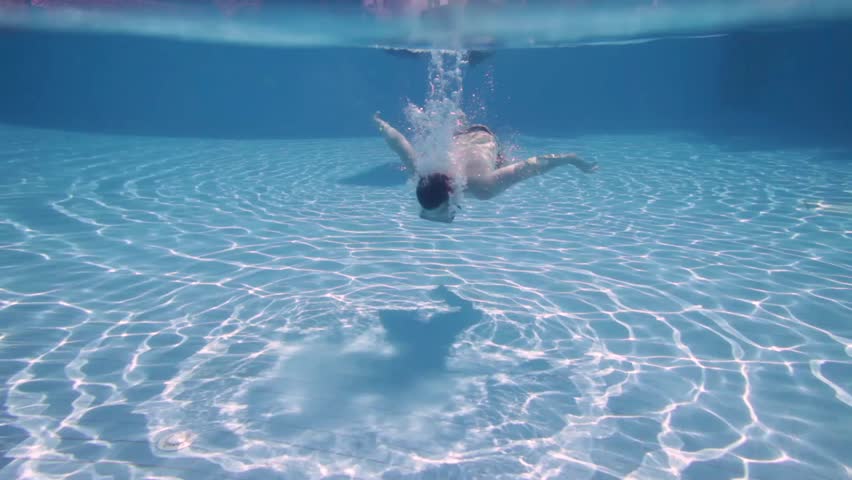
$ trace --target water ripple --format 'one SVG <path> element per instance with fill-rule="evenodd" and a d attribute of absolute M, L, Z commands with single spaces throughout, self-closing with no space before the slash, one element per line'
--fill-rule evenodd
<path fill-rule="evenodd" d="M 852 326 L 852 267 L 849 248 L 852 163 L 819 163 L 819 151 L 737 152 L 675 136 L 520 138 L 521 147 L 534 152 L 573 150 L 597 158 L 603 169 L 593 176 L 565 170 L 511 189 L 494 202 L 468 202 L 455 224 L 438 226 L 418 219 L 410 184 L 365 182 L 363 174 L 394 161 L 379 139 L 244 142 L 105 137 L 3 128 L 4 174 L 0 200 L 0 371 L 6 387 L 0 393 L 0 478 L 94 478 L 100 476 L 160 478 L 284 477 L 611 478 L 839 478 L 849 474 L 848 431 L 852 424 Z"/>

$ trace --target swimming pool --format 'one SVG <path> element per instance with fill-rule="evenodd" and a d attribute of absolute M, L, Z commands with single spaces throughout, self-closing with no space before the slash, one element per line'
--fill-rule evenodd
<path fill-rule="evenodd" d="M 534 91 L 484 65 L 478 81 L 516 85 L 503 90 L 478 90 L 478 101 L 490 123 L 507 125 L 501 135 L 520 159 L 537 153 L 573 151 L 600 163 L 593 176 L 562 169 L 507 190 L 499 199 L 464 202 L 462 213 L 449 225 L 421 221 L 410 183 L 397 159 L 367 126 L 338 126 L 333 101 L 354 94 L 329 92 L 319 112 L 288 110 L 284 130 L 221 136 L 228 118 L 198 126 L 209 113 L 191 98 L 182 108 L 156 113 L 134 120 L 132 102 L 109 109 L 69 71 L 70 85 L 42 96 L 65 99 L 59 107 L 30 105 L 33 112 L 66 111 L 37 118 L 5 106 L 0 145 L 0 478 L 843 478 L 850 474 L 852 149 L 799 132 L 785 136 L 721 134 L 693 118 L 707 119 L 697 100 L 685 111 L 663 90 L 622 105 L 622 115 L 609 133 L 606 126 L 616 114 L 600 99 L 625 95 L 616 84 L 586 90 L 600 102 L 597 115 L 578 99 L 581 120 L 521 112 L 548 111 Z M 596 75 L 595 60 L 672 54 L 671 44 L 615 52 L 587 47 L 570 69 Z M 99 95 L 179 99 L 175 86 L 134 85 L 136 94 L 112 83 Z M 497 52 L 493 63 L 512 56 L 516 69 L 536 56 L 565 53 Z M 67 93 L 87 91 L 87 108 L 78 108 Z M 372 102 L 340 106 L 347 120 L 356 107 L 370 112 Z M 252 93 L 237 93 L 270 121 Z M 199 86 L 210 103 L 219 84 Z M 697 79 L 679 95 L 694 100 Z M 205 56 L 180 55 L 181 61 L 202 64 Z M 525 97 L 523 105 L 508 102 L 502 92 Z M 186 118 L 156 117 L 162 112 L 185 111 Z M 399 61 L 373 51 L 373 63 Z M 324 119 L 329 129 L 301 134 Z M 146 69 L 130 69 L 117 75 L 126 80 Z"/>

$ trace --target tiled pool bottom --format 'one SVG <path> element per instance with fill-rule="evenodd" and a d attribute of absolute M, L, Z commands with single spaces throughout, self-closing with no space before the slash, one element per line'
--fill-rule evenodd
<path fill-rule="evenodd" d="M 0 131 L 0 271 L 0 454 L 0 478 L 546 478 L 595 479 L 844 478 L 852 471 L 848 432 L 852 429 L 852 253 L 852 157 L 847 151 L 738 149 L 674 135 L 555 138 L 519 137 L 521 154 L 573 151 L 598 160 L 602 170 L 591 176 L 566 168 L 516 186 L 491 202 L 467 201 L 453 225 L 419 220 L 414 195 L 381 138 L 261 141 L 218 141 L 98 136 L 3 127 Z"/>

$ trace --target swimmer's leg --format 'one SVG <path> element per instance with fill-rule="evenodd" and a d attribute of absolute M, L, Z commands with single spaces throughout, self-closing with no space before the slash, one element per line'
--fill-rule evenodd
<path fill-rule="evenodd" d="M 597 164 L 582 159 L 574 154 L 550 154 L 530 158 L 498 169 L 488 175 L 468 179 L 468 188 L 477 198 L 484 199 L 492 198 L 508 188 L 524 180 L 544 173 L 559 166 L 566 165 L 573 165 L 585 173 L 591 173 L 597 170 Z"/>
<path fill-rule="evenodd" d="M 415 162 L 416 154 L 412 146 L 402 134 L 381 118 L 380 118 L 378 111 L 373 118 L 379 130 L 392 150 L 399 156 L 406 169 L 412 174 L 415 172 Z"/>
<path fill-rule="evenodd" d="M 551 154 L 535 157 L 540 160 L 542 159 L 546 159 L 553 162 L 572 165 L 585 173 L 592 173 L 598 170 L 598 166 L 596 162 L 587 161 L 572 153 L 566 154 Z"/>

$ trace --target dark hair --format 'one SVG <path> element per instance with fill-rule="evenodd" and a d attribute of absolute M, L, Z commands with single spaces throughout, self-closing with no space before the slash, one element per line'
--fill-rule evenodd
<path fill-rule="evenodd" d="M 417 198 L 421 206 L 425 209 L 430 210 L 438 207 L 445 202 L 449 200 L 449 195 L 452 190 L 449 177 L 447 175 L 439 173 L 434 173 L 427 176 L 421 177 L 418 183 L 416 191 Z"/>

